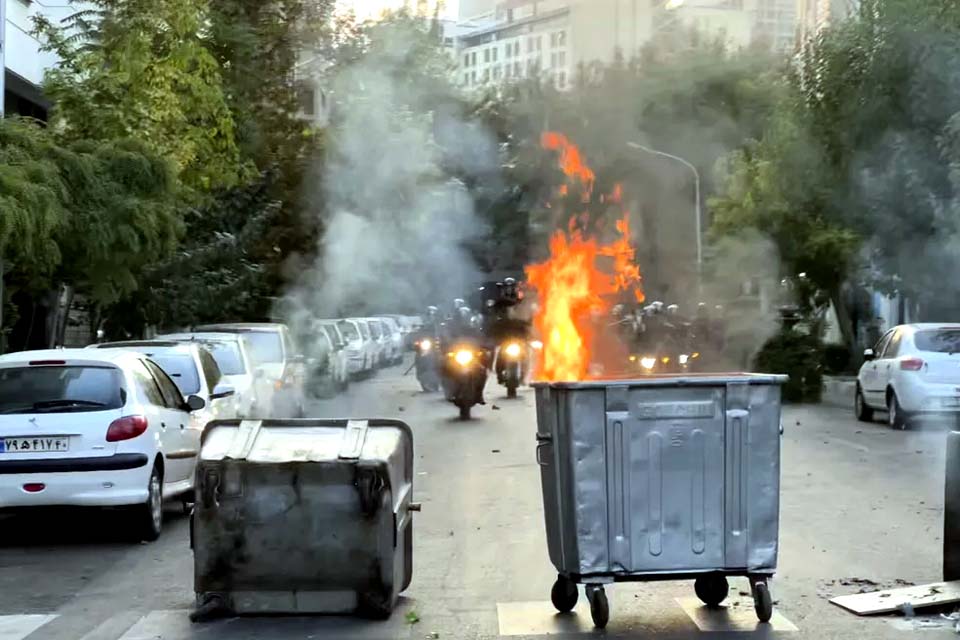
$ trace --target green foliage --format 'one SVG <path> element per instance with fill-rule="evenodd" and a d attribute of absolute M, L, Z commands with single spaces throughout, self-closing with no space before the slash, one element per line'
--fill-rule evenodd
<path fill-rule="evenodd" d="M 754 369 L 758 372 L 776 374 L 787 374 L 790 380 L 782 387 L 783 399 L 787 402 L 819 402 L 822 391 L 822 377 L 821 364 L 823 347 L 817 335 L 801 333 L 795 329 L 783 328 L 780 332 L 768 340 L 756 357 Z"/>
<path fill-rule="evenodd" d="M 205 46 L 204 38 L 209 16 L 205 0 L 94 0 L 84 3 L 90 7 L 71 16 L 65 25 L 54 25 L 44 18 L 36 18 L 36 30 L 61 61 L 47 73 L 43 89 L 55 104 L 52 123 L 59 136 L 70 141 L 90 140 L 109 141 L 136 138 L 149 149 L 172 161 L 178 176 L 185 185 L 200 192 L 234 184 L 244 173 L 234 139 L 234 122 L 222 90 L 219 64 Z"/>

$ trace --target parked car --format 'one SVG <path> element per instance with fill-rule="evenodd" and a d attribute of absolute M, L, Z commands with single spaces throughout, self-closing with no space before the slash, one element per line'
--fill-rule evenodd
<path fill-rule="evenodd" d="M 318 330 L 325 332 L 333 348 L 331 369 L 332 367 L 333 379 L 339 390 L 345 390 L 348 386 L 350 377 L 348 351 L 347 350 L 347 342 L 341 333 L 335 320 L 322 320 L 317 323 Z"/>
<path fill-rule="evenodd" d="M 348 361 L 348 369 L 351 377 L 356 378 L 369 374 L 374 368 L 376 356 L 376 348 L 370 337 L 369 330 L 364 323 L 356 319 L 342 319 L 337 321 L 337 327 L 346 342 L 346 349 Z"/>
<path fill-rule="evenodd" d="M 155 540 L 161 533 L 164 500 L 192 494 L 201 431 L 193 414 L 205 407 L 203 399 L 193 394 L 185 401 L 174 381 L 156 364 L 137 352 L 83 348 L 19 352 L 0 357 L 0 508 L 58 506 L 122 507 L 127 510 L 127 519 L 137 539 Z"/>
<path fill-rule="evenodd" d="M 234 389 L 234 394 L 230 398 L 234 407 L 235 416 L 243 418 L 254 417 L 263 417 L 259 412 L 260 407 L 264 406 L 264 402 L 258 402 L 254 380 L 254 366 L 249 351 L 249 347 L 243 334 L 219 333 L 176 333 L 157 336 L 156 340 L 175 341 L 181 343 L 195 343 L 200 345 L 212 355 L 222 375 L 222 382 Z"/>
<path fill-rule="evenodd" d="M 238 417 L 238 409 L 235 396 L 236 390 L 224 380 L 218 365 L 210 352 L 200 343 L 186 343 L 169 340 L 150 340 L 146 341 L 129 341 L 94 344 L 87 348 L 128 350 L 143 354 L 159 366 L 169 375 L 185 398 L 195 394 L 205 401 L 206 407 L 194 414 L 201 427 L 212 419 L 229 419 Z"/>
<path fill-rule="evenodd" d="M 314 320 L 307 350 L 307 376 L 306 391 L 314 396 L 327 396 L 332 395 L 345 386 L 347 378 L 345 355 L 342 349 L 338 347 L 319 321 Z"/>
<path fill-rule="evenodd" d="M 391 342 L 388 336 L 385 335 L 379 320 L 371 317 L 367 317 L 360 319 L 368 328 L 372 340 L 375 345 L 375 368 L 383 368 L 389 362 Z"/>
<path fill-rule="evenodd" d="M 194 332 L 216 332 L 242 334 L 246 337 L 255 366 L 254 377 L 258 398 L 269 398 L 267 411 L 273 418 L 287 415 L 304 416 L 305 404 L 304 390 L 305 378 L 305 358 L 295 347 L 288 326 L 277 323 L 226 323 L 194 327 Z"/>
<path fill-rule="evenodd" d="M 855 396 L 855 412 L 859 420 L 870 421 L 875 410 L 886 411 L 889 425 L 896 429 L 905 429 L 916 419 L 925 416 L 960 415 L 960 324 L 927 323 L 902 325 L 893 328 L 884 335 L 873 349 L 867 349 L 864 354 L 865 360 L 859 371 Z"/>
<path fill-rule="evenodd" d="M 402 362 L 404 354 L 404 333 L 395 317 L 385 316 L 380 318 L 381 324 L 385 326 L 386 334 L 391 342 L 391 356 L 390 360 L 392 364 L 398 364 Z"/>

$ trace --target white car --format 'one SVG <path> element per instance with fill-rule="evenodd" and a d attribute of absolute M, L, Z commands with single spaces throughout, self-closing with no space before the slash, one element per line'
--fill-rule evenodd
<path fill-rule="evenodd" d="M 376 360 L 376 347 L 370 336 L 369 329 L 365 323 L 357 319 L 342 319 L 337 321 L 337 326 L 345 340 L 349 366 L 350 375 L 355 378 L 368 374 L 375 368 Z"/>
<path fill-rule="evenodd" d="M 386 334 L 391 342 L 391 364 L 399 364 L 402 362 L 404 353 L 404 333 L 398 321 L 393 317 L 385 316 L 380 318 L 382 324 L 386 329 Z"/>
<path fill-rule="evenodd" d="M 288 326 L 277 323 L 227 323 L 194 327 L 194 332 L 218 332 L 240 334 L 244 335 L 251 350 L 251 355 L 256 366 L 254 375 L 259 397 L 269 398 L 268 417 L 303 417 L 305 410 L 304 384 L 306 380 L 305 358 L 295 347 Z"/>
<path fill-rule="evenodd" d="M 360 319 L 368 328 L 372 340 L 375 346 L 376 357 L 375 362 L 375 367 L 380 368 L 387 365 L 391 356 L 391 351 L 392 343 L 388 336 L 386 335 L 379 319 L 370 317 Z"/>
<path fill-rule="evenodd" d="M 887 411 L 889 425 L 896 429 L 906 429 L 914 418 L 929 415 L 960 414 L 960 324 L 924 323 L 897 326 L 886 333 L 874 348 L 865 350 L 865 361 L 858 374 L 855 401 L 856 416 L 863 421 L 872 420 L 874 410 Z"/>
<path fill-rule="evenodd" d="M 239 409 L 236 402 L 235 390 L 223 377 L 217 363 L 210 352 L 199 343 L 187 343 L 169 340 L 146 340 L 103 343 L 92 345 L 87 348 L 128 350 L 143 354 L 159 366 L 169 375 L 184 397 L 196 395 L 203 399 L 206 405 L 202 410 L 195 412 L 195 417 L 203 427 L 213 419 L 230 419 L 239 417 Z"/>
<path fill-rule="evenodd" d="M 325 333 L 331 345 L 333 350 L 331 354 L 331 366 L 334 382 L 341 391 L 348 387 L 350 378 L 349 361 L 347 350 L 347 343 L 337 326 L 336 321 L 330 320 L 324 320 L 317 323 L 317 329 Z"/>
<path fill-rule="evenodd" d="M 259 409 L 265 404 L 259 400 L 254 383 L 254 366 L 249 347 L 243 334 L 223 333 L 199 333 L 179 333 L 157 336 L 154 340 L 166 340 L 184 343 L 196 342 L 208 350 L 214 359 L 222 375 L 222 382 L 235 390 L 231 399 L 236 416 L 244 418 L 260 416 Z"/>
<path fill-rule="evenodd" d="M 143 355 L 130 351 L 83 349 L 62 349 L 21 352 L 0 356 L 0 509 L 40 506 L 126 507 L 130 524 L 137 539 L 156 540 L 162 529 L 163 501 L 192 492 L 201 431 L 192 413 L 204 408 L 204 400 L 192 395 L 185 401 L 176 385 L 162 369 Z"/>

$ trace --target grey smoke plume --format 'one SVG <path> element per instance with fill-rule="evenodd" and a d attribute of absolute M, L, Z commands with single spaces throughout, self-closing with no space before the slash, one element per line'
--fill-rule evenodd
<path fill-rule="evenodd" d="M 290 297 L 317 317 L 419 312 L 428 304 L 441 304 L 461 296 L 477 278 L 477 268 L 464 246 L 483 231 L 465 185 L 451 172 L 474 172 L 496 161 L 496 148 L 478 127 L 450 115 L 449 109 L 438 115 L 441 106 L 452 103 L 452 88 L 440 75 L 419 74 L 417 67 L 427 33 L 411 19 L 402 19 L 393 24 L 378 26 L 369 52 L 334 77 L 331 91 L 336 105 L 328 135 L 329 147 L 322 183 L 311 187 L 323 190 L 329 214 L 314 264 L 304 271 Z"/>

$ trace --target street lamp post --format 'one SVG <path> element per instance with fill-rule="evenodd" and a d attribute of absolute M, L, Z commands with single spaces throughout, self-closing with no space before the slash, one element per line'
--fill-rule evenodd
<path fill-rule="evenodd" d="M 698 288 L 701 287 L 703 253 L 702 255 L 702 233 L 701 228 L 702 224 L 700 174 L 694 165 L 683 158 L 633 142 L 628 142 L 626 146 L 654 155 L 667 158 L 680 163 L 690 170 L 694 176 L 695 198 L 694 215 L 696 239 L 696 255 Z"/>

